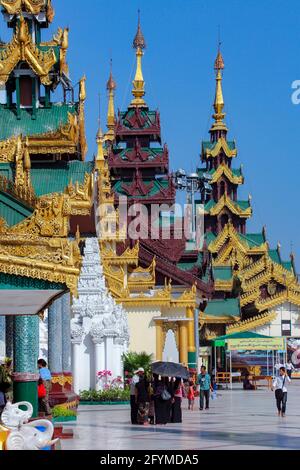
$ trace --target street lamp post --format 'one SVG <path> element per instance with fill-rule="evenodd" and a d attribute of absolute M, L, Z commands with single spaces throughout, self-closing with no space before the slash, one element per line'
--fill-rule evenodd
<path fill-rule="evenodd" d="M 175 172 L 174 177 L 175 185 L 177 190 L 185 191 L 190 199 L 192 207 L 192 232 L 194 239 L 196 235 L 196 217 L 195 196 L 198 191 L 200 194 L 200 201 L 203 205 L 207 201 L 207 197 L 211 194 L 212 190 L 210 183 L 212 179 L 211 175 L 204 173 L 200 177 L 197 173 L 193 173 L 187 174 L 184 169 L 180 169 Z"/>

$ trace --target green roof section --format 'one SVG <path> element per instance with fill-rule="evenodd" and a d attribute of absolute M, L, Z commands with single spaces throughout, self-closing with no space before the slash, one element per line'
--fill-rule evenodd
<path fill-rule="evenodd" d="M 239 232 L 239 237 L 241 240 L 246 242 L 250 248 L 258 247 L 265 243 L 265 241 L 266 241 L 264 236 L 263 233 L 249 234 L 244 235 L 240 233 Z"/>
<path fill-rule="evenodd" d="M 177 267 L 183 270 L 184 271 L 189 271 L 196 267 L 200 268 L 202 265 L 203 257 L 203 253 L 199 252 L 198 257 L 196 261 L 185 262 L 181 262 L 177 263 Z"/>
<path fill-rule="evenodd" d="M 150 189 L 148 193 L 144 195 L 134 195 L 133 197 L 138 199 L 142 199 L 154 196 L 158 194 L 163 190 L 166 190 L 169 186 L 170 183 L 168 179 L 158 179 L 154 180 L 150 179 L 143 179 L 143 184 Z M 124 188 L 129 188 L 133 185 L 133 181 L 125 183 L 122 181 L 118 181 L 114 184 L 113 189 L 116 193 L 126 195 L 130 198 L 133 196 L 129 196 Z"/>
<path fill-rule="evenodd" d="M 238 200 L 240 201 L 234 201 L 232 202 L 240 208 L 240 209 L 244 211 L 250 208 L 251 208 L 251 206 L 250 201 L 244 201 Z"/>
<path fill-rule="evenodd" d="M 205 235 L 205 240 L 207 244 L 208 247 L 211 243 L 215 240 L 217 236 L 212 232 L 206 232 Z"/>
<path fill-rule="evenodd" d="M 53 283 L 49 281 L 30 278 L 20 276 L 4 274 L 5 273 L 0 273 L 0 290 L 66 290 L 66 285 L 58 283 Z"/>
<path fill-rule="evenodd" d="M 77 104 L 71 104 L 60 103 L 56 104 L 52 104 L 50 108 L 38 108 L 36 111 L 36 119 L 32 119 L 31 110 L 21 109 L 21 117 L 18 121 L 16 114 L 16 109 L 7 108 L 6 105 L 0 105 L 0 140 L 6 140 L 12 137 L 21 135 L 26 136 L 30 136 L 48 133 L 56 130 L 61 126 L 67 124 L 68 120 L 68 113 L 75 114 L 77 111 Z"/>
<path fill-rule="evenodd" d="M 295 271 L 294 270 L 293 264 L 292 261 L 284 261 L 283 263 L 282 261 L 282 266 L 287 270 L 291 272 Z"/>
<path fill-rule="evenodd" d="M 9 227 L 16 225 L 32 215 L 33 211 L 21 202 L 13 197 L 13 196 L 5 192 L 0 191 L 0 212 L 1 216 Z"/>
<path fill-rule="evenodd" d="M 198 168 L 197 171 L 199 177 L 203 177 L 204 173 L 205 174 L 212 176 L 214 175 L 217 170 L 215 169 L 207 170 L 204 168 Z M 243 176 L 242 168 L 236 169 L 229 168 L 229 169 L 235 177 L 239 177 Z"/>
<path fill-rule="evenodd" d="M 136 128 L 131 126 L 130 120 L 134 115 L 136 111 L 135 112 L 135 108 L 129 108 L 129 110 L 120 113 L 121 120 L 123 125 L 124 126 L 131 130 L 138 129 L 136 130 L 141 129 L 141 128 L 146 129 L 150 127 L 155 124 L 157 117 L 157 111 L 152 111 L 145 108 L 141 110 L 141 116 L 143 120 L 144 118 L 144 124 L 140 127 Z"/>
<path fill-rule="evenodd" d="M 232 268 L 227 266 L 222 266 L 220 267 L 214 267 L 213 270 L 214 279 L 217 280 L 226 281 L 231 280 L 233 275 L 232 270 Z"/>
<path fill-rule="evenodd" d="M 270 249 L 268 253 L 272 261 L 276 263 L 281 264 L 281 259 L 280 254 L 278 250 L 279 249 L 272 249 L 271 251 Z"/>
<path fill-rule="evenodd" d="M 64 192 L 71 181 L 74 185 L 77 181 L 79 184 L 83 184 L 86 173 L 90 174 L 93 170 L 95 164 L 91 161 L 86 162 L 76 161 L 72 161 L 70 162 L 59 162 L 48 164 L 35 164 L 31 170 L 31 179 L 34 190 L 38 197 L 44 195 L 53 193 Z"/>
<path fill-rule="evenodd" d="M 212 300 L 208 301 L 208 304 L 204 312 L 205 316 L 209 316 L 218 318 L 219 317 L 240 317 L 240 306 L 239 299 L 235 298 L 230 299 L 220 300 Z"/>
<path fill-rule="evenodd" d="M 164 154 L 164 149 L 162 148 L 158 148 L 144 147 L 140 149 L 143 153 L 148 154 L 148 159 L 145 161 L 153 161 L 158 158 L 156 157 L 160 157 Z M 130 163 L 130 159 L 128 159 L 128 153 L 129 153 L 136 150 L 133 148 L 122 149 L 118 149 L 118 147 L 114 147 L 114 155 L 119 157 L 124 161 L 129 161 Z"/>
<path fill-rule="evenodd" d="M 7 179 L 8 180 L 13 180 L 13 164 L 9 163 L 1 163 L 0 166 L 0 177 L 3 177 Z"/>
<path fill-rule="evenodd" d="M 205 212 L 209 212 L 216 204 L 216 202 L 212 199 L 210 199 L 204 206 L 204 208 Z M 198 201 L 197 202 L 198 204 Z"/>
<path fill-rule="evenodd" d="M 219 142 L 203 141 L 202 144 L 203 151 L 209 150 L 213 150 L 216 146 L 218 143 Z M 236 149 L 236 145 L 235 141 L 227 141 L 228 148 L 231 150 L 235 150 Z"/>
<path fill-rule="evenodd" d="M 231 339 L 254 339 L 267 338 L 271 338 L 268 336 L 263 335 L 253 332 L 237 332 L 239 333 L 234 333 L 218 337 L 211 342 L 217 346 L 221 346 L 225 345 L 226 342 Z M 223 342 L 225 344 L 220 344 Z"/>

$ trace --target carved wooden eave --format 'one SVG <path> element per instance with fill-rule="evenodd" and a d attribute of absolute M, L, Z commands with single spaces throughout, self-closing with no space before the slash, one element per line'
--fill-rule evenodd
<path fill-rule="evenodd" d="M 233 286 L 233 277 L 232 279 L 226 280 L 224 280 L 216 279 L 214 284 L 215 290 L 216 291 L 228 292 L 232 292 Z"/>
<path fill-rule="evenodd" d="M 284 303 L 289 302 L 297 306 L 300 306 L 300 294 L 297 290 L 293 290 L 293 288 L 289 288 L 266 299 L 257 299 L 255 303 L 255 308 L 260 312 L 271 309 Z"/>
<path fill-rule="evenodd" d="M 122 254 L 118 255 L 113 249 L 110 243 L 103 241 L 99 241 L 101 253 L 102 260 L 108 264 L 108 265 L 112 264 L 118 266 L 125 266 L 123 265 L 132 266 L 138 266 L 139 248 L 139 243 L 136 243 L 132 249 L 128 247 Z"/>
<path fill-rule="evenodd" d="M 221 137 L 216 144 L 212 149 L 206 148 L 203 156 L 207 158 L 211 157 L 215 158 L 219 155 L 222 150 L 228 158 L 233 158 L 237 156 L 237 149 L 231 150 L 229 147 L 227 142 L 225 138 Z"/>
<path fill-rule="evenodd" d="M 242 176 L 238 176 L 234 175 L 232 171 L 227 165 L 223 164 L 220 164 L 218 168 L 213 174 L 211 184 L 214 184 L 218 182 L 222 176 L 225 176 L 232 184 L 237 185 L 242 185 L 244 182 L 244 177 Z"/>
<path fill-rule="evenodd" d="M 16 27 L 16 32 L 11 42 L 0 49 L 0 83 L 6 83 L 12 71 L 13 71 L 20 61 L 26 61 L 35 74 L 39 76 L 43 85 L 48 86 L 52 84 L 49 73 L 57 61 L 56 55 L 54 49 L 52 48 L 45 52 L 39 49 L 33 42 L 26 22 L 22 16 L 20 18 L 20 26 Z"/>
<path fill-rule="evenodd" d="M 68 241 L 69 219 L 71 214 L 70 199 L 65 195 L 53 195 L 49 197 L 39 198 L 36 208 L 32 216 L 20 223 L 10 228 L 5 227 L 2 223 L 0 230 L 0 272 L 58 283 L 66 284 L 74 295 L 77 291 L 77 283 L 80 272 L 81 260 L 80 250 L 77 241 Z"/>
<path fill-rule="evenodd" d="M 258 315 L 252 318 L 239 322 L 236 324 L 229 325 L 226 329 L 226 334 L 230 334 L 242 332 L 247 331 L 251 331 L 255 329 L 266 325 L 270 323 L 274 320 L 275 320 L 279 312 L 273 311 Z"/>
<path fill-rule="evenodd" d="M 147 268 L 138 267 L 128 274 L 128 287 L 131 292 L 141 290 L 150 289 L 154 289 L 156 282 L 156 262 L 155 257 L 150 266 Z"/>
<path fill-rule="evenodd" d="M 217 316 L 219 317 L 205 315 L 205 313 L 201 312 L 200 315 L 199 322 L 201 322 L 201 325 L 208 324 L 229 324 L 238 322 L 241 318 L 238 316 Z"/>
<path fill-rule="evenodd" d="M 60 126 L 57 130 L 46 133 L 28 136 L 28 145 L 30 154 L 73 154 L 77 152 L 78 146 L 80 143 L 80 129 L 78 116 L 76 114 L 68 113 L 68 122 L 65 124 Z"/>
<path fill-rule="evenodd" d="M 221 214 L 224 209 L 225 208 L 226 208 L 233 214 L 238 216 L 242 218 L 250 218 L 252 215 L 252 208 L 250 207 L 244 210 L 241 209 L 238 205 L 238 204 L 231 200 L 231 198 L 225 193 L 214 207 L 206 213 L 212 216 L 217 216 Z"/>
<path fill-rule="evenodd" d="M 267 243 L 263 243 L 262 245 L 255 247 L 250 248 L 246 242 L 246 241 L 240 239 L 240 238 L 232 223 L 229 222 L 220 233 L 215 240 L 210 243 L 208 248 L 210 252 L 214 254 L 218 254 L 222 249 L 226 243 L 231 242 L 231 247 L 236 249 L 249 256 L 254 255 L 262 255 L 267 253 L 269 247 Z"/>

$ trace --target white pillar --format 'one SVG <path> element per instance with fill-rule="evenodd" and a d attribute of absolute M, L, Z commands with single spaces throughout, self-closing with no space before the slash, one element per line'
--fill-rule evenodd
<path fill-rule="evenodd" d="M 115 374 L 114 360 L 115 353 L 114 348 L 114 338 L 111 336 L 107 336 L 106 339 L 106 349 L 105 347 L 106 352 L 105 357 L 106 355 L 106 369 L 112 371 L 114 377 Z"/>
<path fill-rule="evenodd" d="M 118 338 L 117 337 L 114 341 L 115 354 L 114 367 L 115 365 L 114 376 L 116 377 L 121 376 L 119 377 L 123 377 L 123 363 L 122 359 L 123 349 L 123 343 L 122 339 Z"/>
<path fill-rule="evenodd" d="M 81 357 L 81 347 L 84 334 L 84 329 L 77 324 L 73 324 L 71 329 L 72 353 L 72 368 L 73 380 L 74 390 L 77 395 L 80 391 L 81 373 L 82 368 Z"/>
<path fill-rule="evenodd" d="M 104 338 L 94 339 L 93 337 L 94 344 L 94 348 L 95 368 L 95 388 L 98 392 L 101 388 L 101 384 L 99 380 L 97 380 L 97 376 L 98 372 L 105 370 L 105 347 Z"/>

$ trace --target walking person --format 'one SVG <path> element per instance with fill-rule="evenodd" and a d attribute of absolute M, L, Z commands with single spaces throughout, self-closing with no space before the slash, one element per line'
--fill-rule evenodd
<path fill-rule="evenodd" d="M 182 380 L 181 378 L 176 378 L 173 388 L 173 396 L 171 408 L 171 422 L 174 423 L 182 423 L 182 400 L 184 395 L 184 391 L 183 387 Z"/>
<path fill-rule="evenodd" d="M 41 399 L 41 411 L 42 411 L 48 416 L 52 414 L 49 402 L 49 397 L 52 387 L 52 376 L 50 371 L 45 360 L 43 359 L 39 359 L 38 361 L 38 365 L 40 377 L 41 381 L 42 380 L 46 390 L 46 395 L 45 397 Z"/>
<path fill-rule="evenodd" d="M 137 421 L 139 425 L 145 425 L 143 426 L 149 425 L 149 409 L 150 401 L 149 386 L 150 386 L 149 382 L 146 378 L 144 373 L 141 367 L 139 374 L 139 382 L 135 385 L 136 397 L 136 403 L 138 408 Z"/>
<path fill-rule="evenodd" d="M 295 369 L 295 368 L 291 360 L 288 360 L 287 364 L 286 362 L 286 370 L 288 375 L 290 379 L 292 378 L 292 374 Z"/>
<path fill-rule="evenodd" d="M 136 402 L 136 391 L 135 387 L 136 385 L 139 381 L 139 372 L 144 372 L 144 368 L 139 368 L 139 369 L 135 371 L 131 381 L 130 388 L 130 397 L 131 417 L 131 421 L 132 425 L 136 425 L 138 424 L 137 420 L 138 408 Z"/>
<path fill-rule="evenodd" d="M 170 422 L 171 414 L 171 406 L 172 394 L 170 393 L 169 380 L 168 378 L 163 378 L 159 379 L 159 376 L 154 374 L 154 393 L 155 415 L 156 425 L 165 425 Z"/>
<path fill-rule="evenodd" d="M 201 366 L 201 372 L 198 377 L 198 384 L 200 391 L 200 410 L 201 412 L 204 408 L 204 400 L 205 402 L 205 409 L 207 410 L 209 409 L 210 393 L 213 389 L 211 383 L 211 378 L 209 374 L 208 374 L 205 366 Z"/>
<path fill-rule="evenodd" d="M 274 379 L 272 390 L 276 389 L 275 390 L 276 406 L 277 404 L 278 414 L 280 416 L 285 417 L 287 401 L 287 391 L 288 385 L 291 381 L 290 377 L 289 377 L 285 368 L 286 367 L 281 367 L 279 370 L 279 376 Z"/>
<path fill-rule="evenodd" d="M 193 380 L 192 379 L 189 383 L 187 398 L 188 398 L 188 410 L 194 411 L 195 393 L 195 385 Z"/>

